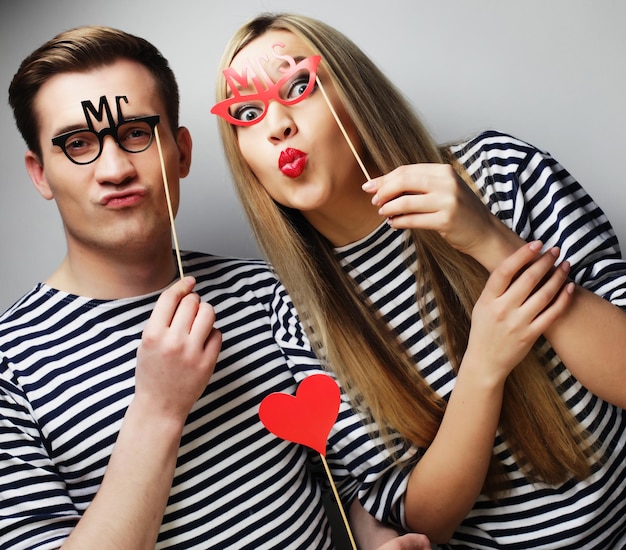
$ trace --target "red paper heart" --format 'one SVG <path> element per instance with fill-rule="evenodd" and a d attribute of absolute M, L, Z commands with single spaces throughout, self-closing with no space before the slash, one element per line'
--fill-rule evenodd
<path fill-rule="evenodd" d="M 322 374 L 317 374 L 306 378 L 300 383 L 295 396 L 283 393 L 273 393 L 263 399 L 259 409 L 259 415 L 262 422 L 268 430 L 280 438 L 296 443 L 305 445 L 319 452 L 324 457 L 326 453 L 326 444 L 329 433 L 337 418 L 340 404 L 340 391 L 336 382 L 329 376 Z"/>

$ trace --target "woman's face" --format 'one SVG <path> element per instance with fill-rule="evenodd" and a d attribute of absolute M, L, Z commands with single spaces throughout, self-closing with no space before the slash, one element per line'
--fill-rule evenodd
<path fill-rule="evenodd" d="M 230 107 L 229 114 L 247 125 L 235 125 L 241 154 L 271 197 L 282 205 L 299 210 L 315 225 L 317 220 L 345 217 L 347 212 L 371 207 L 368 196 L 361 190 L 362 183 L 366 180 L 322 93 L 309 77 L 310 72 L 305 66 L 315 54 L 300 38 L 288 31 L 269 31 L 251 42 L 237 54 L 230 66 L 237 79 L 230 79 L 231 85 L 237 80 L 237 94 L 241 93 L 240 101 Z M 317 71 L 331 102 L 357 150 L 362 150 L 356 131 L 339 101 L 334 88 L 325 74 L 322 59 Z M 254 85 L 253 76 L 264 82 L 262 87 L 281 81 L 281 85 L 276 94 L 280 99 L 259 99 L 259 86 Z M 298 102 L 299 95 L 307 96 Z"/>

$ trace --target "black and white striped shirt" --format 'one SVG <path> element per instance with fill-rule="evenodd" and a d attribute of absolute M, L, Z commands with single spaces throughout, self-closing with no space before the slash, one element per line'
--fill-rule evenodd
<path fill-rule="evenodd" d="M 257 417 L 260 401 L 274 391 L 293 394 L 303 377 L 321 371 L 282 288 L 262 261 L 230 259 L 194 253 L 184 253 L 184 273 L 197 277 L 196 291 L 214 306 L 223 342 L 218 364 L 207 388 L 190 413 L 182 437 L 174 480 L 156 548 L 199 549 L 331 549 L 330 530 L 321 500 L 320 482 L 310 464 L 320 456 L 310 449 L 281 440 L 268 432 Z M 133 395 L 136 352 L 143 328 L 160 293 L 113 301 L 97 300 L 66 294 L 41 283 L 0 317 L 0 549 L 59 548 L 97 492 L 127 407 Z M 352 497 L 360 480 L 376 480 L 388 466 L 357 417 L 352 414 L 344 398 L 336 425 L 330 434 L 327 459 L 342 497 Z M 399 506 L 400 494 L 390 496 L 388 507 Z"/>
<path fill-rule="evenodd" d="M 555 382 L 583 426 L 601 440 L 606 462 L 589 478 L 581 482 L 569 481 L 558 487 L 532 485 L 521 476 L 505 444 L 498 438 L 495 451 L 503 462 L 514 471 L 515 488 L 498 503 L 481 496 L 446 548 L 507 548 L 525 550 L 532 548 L 558 548 L 606 550 L 626 548 L 626 420 L 624 411 L 601 400 L 585 389 L 555 357 L 554 364 Z M 622 308 L 626 308 L 626 263 L 622 261 L 616 236 L 604 214 L 575 180 L 549 155 L 512 137 L 495 132 L 487 132 L 452 149 L 472 176 L 491 211 L 526 240 L 542 239 L 546 247 L 561 246 L 562 258 L 571 261 L 571 277 L 579 284 Z M 454 387 L 455 375 L 447 358 L 430 333 L 425 331 L 415 303 L 415 278 L 407 266 L 419 261 L 412 245 L 406 246 L 406 233 L 383 224 L 369 236 L 353 244 L 337 249 L 346 269 L 394 327 L 410 350 L 423 376 L 438 393 L 447 399 Z"/>

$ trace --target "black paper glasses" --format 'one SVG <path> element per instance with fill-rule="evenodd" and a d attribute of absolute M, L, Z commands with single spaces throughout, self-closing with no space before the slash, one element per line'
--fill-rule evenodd
<path fill-rule="evenodd" d="M 121 149 L 129 153 L 140 153 L 149 148 L 154 138 L 154 130 L 160 119 L 160 115 L 150 115 L 124 120 L 117 125 L 103 128 L 98 132 L 88 128 L 74 130 L 64 133 L 52 138 L 52 144 L 61 148 L 69 160 L 76 164 L 81 165 L 92 163 L 101 155 L 105 136 L 110 135 Z"/>

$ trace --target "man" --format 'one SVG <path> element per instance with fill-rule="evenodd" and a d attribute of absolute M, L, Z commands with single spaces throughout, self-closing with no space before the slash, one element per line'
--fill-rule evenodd
<path fill-rule="evenodd" d="M 159 154 L 160 145 L 174 211 L 179 203 L 179 180 L 189 172 L 192 144 L 188 129 L 178 126 L 178 89 L 166 59 L 147 41 L 110 28 L 88 27 L 65 32 L 37 49 L 22 64 L 9 87 L 10 100 L 18 126 L 27 144 L 26 169 L 42 197 L 56 202 L 64 224 L 68 252 L 57 270 L 0 317 L 0 547 L 5 548 L 288 548 L 331 548 L 330 531 L 321 499 L 320 485 L 309 465 L 315 452 L 272 436 L 258 419 L 262 399 L 273 392 L 295 393 L 298 382 L 321 369 L 301 332 L 285 292 L 262 262 L 222 258 L 196 253 L 183 253 L 181 281 L 171 246 L 171 233 Z M 328 459 L 343 497 L 352 497 L 360 484 L 373 486 L 388 466 L 388 457 L 377 452 L 368 431 L 344 401 L 329 440 Z M 422 536 L 391 541 L 407 548 L 428 548 Z M 386 472 L 387 481 L 402 483 L 403 473 Z M 381 531 L 367 519 L 357 524 Z M 366 534 L 366 544 L 377 539 Z"/>

